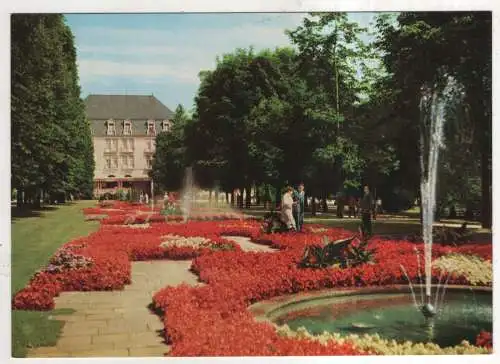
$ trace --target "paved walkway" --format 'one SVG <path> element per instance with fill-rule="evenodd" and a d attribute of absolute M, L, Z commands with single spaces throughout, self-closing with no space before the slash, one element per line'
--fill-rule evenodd
<path fill-rule="evenodd" d="M 68 308 L 76 311 L 71 314 L 54 316 L 54 319 L 66 322 L 56 346 L 31 349 L 27 357 L 148 357 L 152 356 L 161 357 L 170 350 L 164 342 L 162 331 L 164 327 L 161 319 L 149 310 L 148 306 L 152 301 L 153 294 L 161 288 L 186 283 L 193 285 L 199 284 L 197 276 L 190 272 L 191 261 L 180 261 L 162 260 L 145 262 L 132 262 L 132 284 L 119 291 L 64 292 L 54 300 L 57 309 Z M 236 236 L 226 236 L 225 238 L 235 241 L 245 251 L 257 251 L 272 252 L 276 250 L 264 245 L 252 243 L 249 238 Z"/>
<path fill-rule="evenodd" d="M 270 252 L 274 252 L 278 250 L 267 246 L 262 244 L 258 244 L 251 242 L 250 238 L 246 237 L 236 236 L 223 236 L 223 238 L 234 241 L 235 242 L 240 246 L 243 251 L 253 251 Z"/>
<path fill-rule="evenodd" d="M 152 295 L 158 290 L 168 285 L 174 286 L 184 282 L 193 285 L 199 284 L 195 275 L 189 271 L 191 261 L 179 261 L 161 260 L 163 261 L 132 262 L 132 284 L 125 287 L 123 291 L 64 292 L 56 299 L 56 308 L 69 308 L 75 310 L 74 314 L 54 316 L 54 319 L 65 321 L 62 334 L 56 346 L 36 348 L 30 351 L 28 357 L 135 357 L 162 356 L 170 350 L 165 343 L 160 331 L 164 328 L 160 318 L 150 312 L 147 307 L 152 301 Z"/>

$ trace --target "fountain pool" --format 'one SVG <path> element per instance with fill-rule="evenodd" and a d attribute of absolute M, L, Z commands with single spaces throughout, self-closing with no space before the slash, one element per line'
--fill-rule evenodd
<path fill-rule="evenodd" d="M 287 324 L 293 331 L 303 326 L 312 334 L 321 334 L 325 332 L 345 334 L 377 334 L 383 338 L 400 342 L 410 341 L 415 342 L 431 342 L 443 347 L 455 346 L 465 340 L 473 343 L 481 330 L 492 331 L 492 299 L 491 290 L 462 287 L 449 287 L 438 315 L 432 318 L 426 318 L 416 308 L 410 292 L 406 288 L 377 290 L 359 290 L 327 294 L 297 296 L 287 301 L 271 304 L 261 303 L 254 313 L 278 325 Z M 264 316 L 260 311 L 263 307 L 265 312 Z"/>

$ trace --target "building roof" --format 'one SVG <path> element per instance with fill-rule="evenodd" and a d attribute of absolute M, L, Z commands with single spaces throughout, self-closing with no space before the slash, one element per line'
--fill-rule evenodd
<path fill-rule="evenodd" d="M 90 120 L 106 120 L 110 119 L 125 120 L 163 120 L 172 118 L 174 113 L 164 105 L 155 97 L 151 95 L 89 95 L 85 100 L 87 118 Z"/>

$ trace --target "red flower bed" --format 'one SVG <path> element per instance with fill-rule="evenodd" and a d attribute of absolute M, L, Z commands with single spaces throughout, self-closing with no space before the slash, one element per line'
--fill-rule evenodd
<path fill-rule="evenodd" d="M 89 258 L 92 264 L 82 268 L 70 262 L 65 266 L 78 268 L 59 271 L 43 271 L 34 276 L 27 287 L 17 293 L 13 300 L 13 308 L 44 310 L 54 308 L 53 298 L 63 291 L 105 290 L 120 289 L 130 282 L 131 261 L 158 259 L 194 259 L 192 269 L 206 285 L 199 287 L 181 286 L 164 288 L 155 294 L 153 300 L 156 307 L 163 310 L 166 335 L 172 346 L 171 356 L 324 355 L 352 355 L 365 354 L 350 343 L 341 344 L 331 341 L 323 345 L 318 342 L 279 336 L 271 325 L 255 321 L 246 308 L 252 303 L 284 294 L 338 287 L 375 286 L 408 283 L 401 269 L 402 264 L 414 284 L 418 281 L 417 250 L 423 263 L 423 245 L 400 241 L 392 241 L 373 238 L 367 247 L 374 251 L 374 263 L 350 268 L 304 269 L 298 267 L 305 246 L 321 243 L 325 235 L 330 241 L 351 237 L 351 232 L 318 226 L 306 226 L 303 233 L 263 234 L 259 222 L 252 220 L 223 220 L 234 216 L 225 214 L 199 215 L 200 219 L 219 218 L 224 221 L 190 221 L 186 223 L 176 223 L 183 218 L 179 216 L 167 216 L 168 224 L 163 214 L 141 214 L 145 207 L 115 201 L 109 205 L 111 210 L 104 208 L 85 209 L 86 214 L 107 214 L 108 218 L 102 222 L 100 231 L 65 244 L 61 249 L 70 249 L 78 259 Z M 491 244 L 468 244 L 457 248 L 435 244 L 433 248 L 433 259 L 452 252 L 476 255 L 491 260 Z M 234 243 L 223 238 L 228 235 L 247 236 L 257 242 L 268 244 L 281 250 L 273 253 L 255 252 L 244 252 Z M 210 240 L 210 247 L 173 246 L 161 247 L 166 235 L 175 235 L 183 237 L 203 237 Z M 147 221 L 151 223 L 149 227 L 137 229 L 119 226 L 125 223 L 142 223 Z M 464 276 L 451 275 L 450 284 L 468 284 Z M 478 338 L 478 345 L 491 345 L 491 337 L 483 333 Z M 441 272 L 434 270 L 432 280 L 436 283 Z"/>
<path fill-rule="evenodd" d="M 369 245 L 369 249 L 375 249 L 375 264 L 345 269 L 299 269 L 297 264 L 305 245 L 318 242 L 321 237 L 307 234 L 275 234 L 261 237 L 286 250 L 279 253 L 252 253 L 236 252 L 218 253 L 202 256 L 194 260 L 192 268 L 208 286 L 202 287 L 168 287 L 158 292 L 154 298 L 155 305 L 165 311 L 165 325 L 167 338 L 172 344 L 172 356 L 205 355 L 320 355 L 346 355 L 361 354 L 351 346 L 336 346 L 332 342 L 320 349 L 309 347 L 310 343 L 293 339 L 286 339 L 294 343 L 294 350 L 285 345 L 283 339 L 277 336 L 272 328 L 255 322 L 245 309 L 250 303 L 284 294 L 335 287 L 370 286 L 408 283 L 399 266 L 403 265 L 414 283 L 418 277 L 415 248 L 423 252 L 423 246 L 402 242 L 397 243 L 375 239 Z M 331 229 L 326 234 L 333 239 L 345 238 L 350 233 Z M 434 257 L 459 250 L 435 245 Z M 477 251 L 484 253 L 484 249 L 471 245 L 460 248 L 470 253 Z M 463 284 L 468 282 L 464 277 L 452 276 L 450 283 Z M 433 280 L 437 282 L 439 272 L 435 271 Z"/>
<path fill-rule="evenodd" d="M 219 237 L 220 233 L 223 229 L 210 227 L 209 222 L 192 223 L 176 225 L 166 224 L 152 224 L 151 228 L 139 229 L 103 225 L 100 230 L 84 238 L 80 238 L 63 245 L 60 250 L 64 250 L 70 247 L 72 252 L 80 256 L 91 258 L 93 263 L 91 267 L 79 269 L 72 269 L 57 273 L 41 272 L 35 275 L 24 289 L 16 293 L 13 300 L 13 309 L 48 310 L 54 308 L 54 302 L 53 298 L 63 291 L 81 291 L 122 289 L 124 285 L 130 283 L 131 261 L 159 259 L 191 259 L 204 254 L 210 254 L 219 249 L 232 249 L 236 251 L 240 250 L 239 245 Z M 172 234 L 184 236 L 202 236 L 211 240 L 211 248 L 178 247 L 174 246 L 166 248 L 160 246 L 163 235 Z"/>

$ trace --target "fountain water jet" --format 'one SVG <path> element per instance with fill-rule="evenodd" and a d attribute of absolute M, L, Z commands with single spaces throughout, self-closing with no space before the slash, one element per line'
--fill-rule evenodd
<path fill-rule="evenodd" d="M 187 167 L 185 172 L 185 176 L 181 199 L 182 203 L 181 211 L 182 209 L 183 219 L 184 223 L 186 223 L 190 216 L 193 202 L 194 184 L 193 172 L 192 167 Z"/>
<path fill-rule="evenodd" d="M 433 317 L 436 313 L 436 309 L 432 304 L 431 300 L 432 296 L 431 288 L 432 280 L 432 258 L 433 230 L 434 216 L 436 204 L 436 190 L 439 152 L 441 148 L 444 148 L 444 134 L 443 129 L 445 121 L 445 107 L 447 104 L 447 97 L 451 95 L 452 91 L 456 88 L 456 84 L 452 78 L 448 78 L 446 86 L 440 94 L 434 90 L 424 90 L 421 98 L 420 105 L 421 120 L 420 127 L 420 162 L 422 174 L 421 182 L 422 234 L 424 242 L 425 289 L 426 299 L 421 308 L 422 313 L 427 317 Z M 427 151 L 427 163 L 425 163 L 425 155 Z"/>

